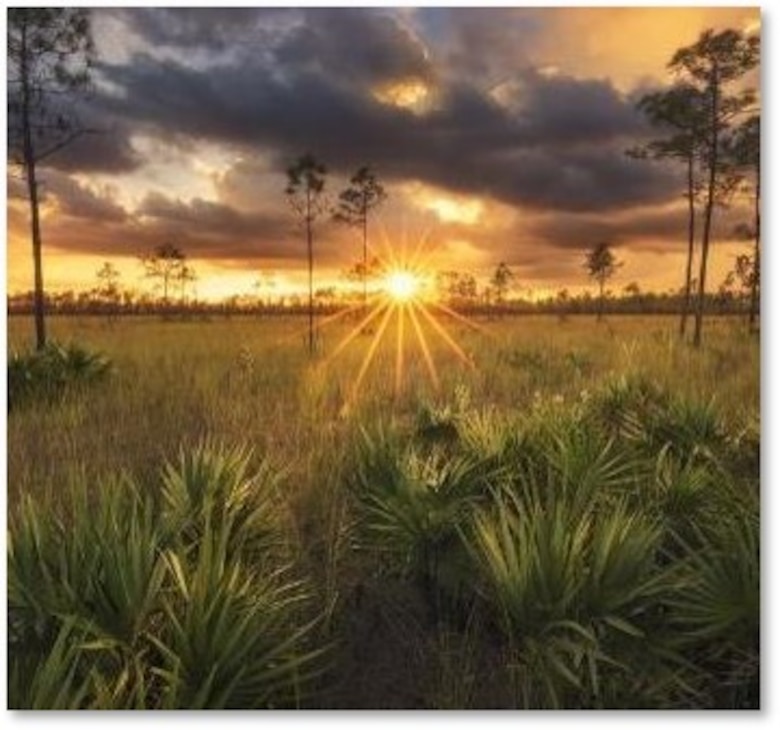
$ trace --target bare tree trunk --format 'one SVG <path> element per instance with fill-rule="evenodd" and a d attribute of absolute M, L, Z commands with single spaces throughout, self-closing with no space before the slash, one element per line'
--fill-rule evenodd
<path fill-rule="evenodd" d="M 758 291 L 760 271 L 760 157 L 756 162 L 756 183 L 754 203 L 754 218 L 755 232 L 753 266 L 753 275 L 751 285 L 751 297 L 749 321 L 749 326 L 751 330 L 755 328 L 758 317 L 759 311 Z"/>
<path fill-rule="evenodd" d="M 312 237 L 311 200 L 311 192 L 307 189 L 306 218 L 307 246 L 308 260 L 309 302 L 309 335 L 308 342 L 310 355 L 314 354 L 314 312 L 313 289 L 313 242 Z"/>
<path fill-rule="evenodd" d="M 681 314 L 679 334 L 682 339 L 685 334 L 688 315 L 690 311 L 691 286 L 695 233 L 695 216 L 694 183 L 693 173 L 694 159 L 693 149 L 691 151 L 688 160 L 688 174 L 687 179 L 688 187 L 687 191 L 688 205 L 688 243 L 683 310 Z"/>
<path fill-rule="evenodd" d="M 39 210 L 38 187 L 36 173 L 36 163 L 33 144 L 30 114 L 31 96 L 29 73 L 27 66 L 27 40 L 26 27 L 23 27 L 21 37 L 21 67 L 20 71 L 22 90 L 22 107 L 23 153 L 30 206 L 32 243 L 34 267 L 34 311 L 36 338 L 36 348 L 41 351 L 46 345 L 44 288 L 42 266 L 42 247 Z"/>
<path fill-rule="evenodd" d="M 46 344 L 45 313 L 45 303 L 42 264 L 42 247 L 39 212 L 38 190 L 34 158 L 28 158 L 26 162 L 32 226 L 32 243 L 34 266 L 34 312 L 36 336 L 36 347 L 39 351 L 44 348 Z"/>
<path fill-rule="evenodd" d="M 599 279 L 599 302 L 597 320 L 600 321 L 603 319 L 604 303 L 604 281 Z"/>
<path fill-rule="evenodd" d="M 367 305 L 367 248 L 368 226 L 368 214 L 366 201 L 364 193 L 362 222 L 363 226 L 363 269 L 362 273 L 363 277 L 363 301 L 364 309 Z"/>
<path fill-rule="evenodd" d="M 711 85 L 712 104 L 711 113 L 711 129 L 709 159 L 709 171 L 708 190 L 703 230 L 700 272 L 698 287 L 698 296 L 693 343 L 695 347 L 700 347 L 704 311 L 707 263 L 709 248 L 713 208 L 714 208 L 715 189 L 718 158 L 718 144 L 719 140 L 718 129 L 718 78 L 717 67 L 715 67 L 712 74 Z"/>

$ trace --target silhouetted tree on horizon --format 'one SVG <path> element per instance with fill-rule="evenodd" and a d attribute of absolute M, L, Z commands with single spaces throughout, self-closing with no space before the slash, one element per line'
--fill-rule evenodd
<path fill-rule="evenodd" d="M 659 160 L 670 159 L 681 160 L 686 166 L 686 188 L 685 195 L 688 211 L 688 233 L 686 265 L 684 283 L 684 299 L 679 328 L 680 337 L 684 337 L 690 308 L 692 284 L 692 272 L 695 243 L 696 200 L 703 186 L 697 173 L 703 154 L 702 133 L 705 123 L 706 108 L 704 95 L 692 84 L 678 83 L 668 89 L 643 96 L 637 105 L 653 126 L 670 133 L 668 137 L 652 141 L 642 147 L 630 149 L 627 153 L 634 158 Z"/>
<path fill-rule="evenodd" d="M 496 302 L 499 306 L 503 305 L 505 297 L 513 282 L 515 277 L 514 273 L 506 263 L 502 261 L 498 265 L 495 270 L 491 279 L 491 285 L 495 291 L 496 295 Z"/>
<path fill-rule="evenodd" d="M 182 274 L 186 266 L 186 255 L 177 247 L 173 243 L 167 242 L 156 247 L 151 253 L 141 256 L 140 260 L 145 269 L 145 274 L 147 278 L 159 280 L 162 286 L 164 306 L 168 306 L 170 302 L 169 295 L 169 288 L 172 282 L 181 282 Z"/>
<path fill-rule="evenodd" d="M 595 245 L 586 255 L 585 266 L 589 276 L 597 282 L 599 287 L 599 303 L 597 319 L 602 321 L 604 306 L 604 286 L 622 264 L 616 260 L 615 256 L 611 249 L 609 244 L 604 241 Z"/>
<path fill-rule="evenodd" d="M 387 195 L 382 185 L 378 182 L 376 174 L 367 166 L 362 166 L 353 176 L 350 180 L 350 185 L 339 194 L 338 206 L 333 217 L 339 222 L 361 229 L 363 246 L 363 305 L 367 304 L 367 276 L 369 268 L 368 253 L 368 233 L 369 213 L 383 203 Z"/>
<path fill-rule="evenodd" d="M 120 273 L 110 261 L 105 261 L 101 268 L 96 272 L 96 276 L 98 283 L 95 293 L 99 302 L 108 307 L 109 322 L 118 310 L 121 299 L 121 294 L 119 286 Z"/>
<path fill-rule="evenodd" d="M 9 155 L 22 166 L 26 180 L 31 218 L 31 233 L 34 273 L 36 347 L 41 350 L 46 346 L 45 307 L 42 254 L 42 236 L 39 209 L 39 184 L 37 170 L 40 163 L 73 141 L 84 132 L 67 106 L 69 96 L 87 85 L 94 47 L 92 43 L 89 10 L 74 8 L 9 8 L 7 12 L 7 37 L 8 131 Z"/>
<path fill-rule="evenodd" d="M 704 124 L 698 131 L 699 141 L 703 149 L 703 162 L 706 178 L 701 254 L 693 344 L 698 347 L 701 343 L 706 285 L 707 268 L 714 209 L 719 197 L 732 186 L 734 169 L 723 156 L 723 139 L 736 115 L 744 112 L 756 100 L 753 90 L 744 90 L 736 94 L 727 94 L 728 85 L 739 79 L 759 63 L 759 40 L 757 36 L 745 36 L 738 31 L 730 29 L 716 34 L 713 30 L 704 31 L 695 44 L 677 50 L 669 64 L 669 68 L 695 87 L 705 100 Z"/>
<path fill-rule="evenodd" d="M 752 272 L 747 279 L 741 274 L 743 281 L 749 281 L 750 295 L 749 328 L 755 328 L 759 312 L 760 262 L 760 231 L 761 219 L 760 214 L 761 176 L 760 153 L 760 115 L 754 114 L 738 127 L 729 143 L 729 152 L 735 165 L 748 171 L 752 178 L 751 190 L 753 207 L 753 225 L 739 225 L 736 232 L 747 240 L 753 239 L 753 252 L 750 263 Z M 747 264 L 745 258 L 740 259 L 743 270 Z"/>
<path fill-rule="evenodd" d="M 285 192 L 292 209 L 303 225 L 306 237 L 308 264 L 308 276 L 309 304 L 308 308 L 309 322 L 308 349 L 310 354 L 314 353 L 315 346 L 314 329 L 314 298 L 313 275 L 314 266 L 313 249 L 313 231 L 314 223 L 325 211 L 323 196 L 327 171 L 326 167 L 311 154 L 307 153 L 301 157 L 287 169 L 288 184 Z"/>

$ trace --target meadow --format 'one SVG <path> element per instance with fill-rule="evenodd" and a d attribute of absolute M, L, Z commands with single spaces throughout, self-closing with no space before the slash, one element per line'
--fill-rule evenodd
<path fill-rule="evenodd" d="M 426 320 L 420 323 L 428 357 L 411 324 L 398 331 L 393 322 L 372 350 L 377 325 L 340 347 L 356 324 L 343 318 L 322 327 L 317 356 L 308 357 L 304 318 L 239 316 L 167 321 L 151 317 L 52 317 L 51 337 L 104 353 L 112 367 L 101 381 L 13 404 L 8 416 L 9 602 L 9 702 L 12 707 L 597 708 L 755 708 L 759 706 L 759 341 L 736 316 L 709 320 L 699 350 L 679 341 L 674 317 L 535 316 L 442 321 L 453 345 Z M 31 341 L 31 321 L 13 316 L 9 321 L 9 352 L 25 350 Z"/>

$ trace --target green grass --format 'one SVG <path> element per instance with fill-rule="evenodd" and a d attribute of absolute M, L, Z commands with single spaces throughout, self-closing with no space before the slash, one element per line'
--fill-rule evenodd
<path fill-rule="evenodd" d="M 408 319 L 404 336 L 403 377 L 397 382 L 397 331 L 392 321 L 361 381 L 359 374 L 373 337 L 362 332 L 336 357 L 330 357 L 355 323 L 338 321 L 323 327 L 321 352 L 312 361 L 305 351 L 305 321 L 294 318 L 192 320 L 51 318 L 53 337 L 105 354 L 112 364 L 111 378 L 13 409 L 8 418 L 9 589 L 12 620 L 9 652 L 10 702 L 24 707 L 754 707 L 758 705 L 759 347 L 736 318 L 708 321 L 704 346 L 698 351 L 677 340 L 674 318 L 610 317 L 600 326 L 594 318 L 534 316 L 445 325 L 470 362 L 463 362 L 421 317 L 440 385 L 435 387 Z M 9 319 L 9 349 L 20 352 L 31 338 L 31 321 Z"/>

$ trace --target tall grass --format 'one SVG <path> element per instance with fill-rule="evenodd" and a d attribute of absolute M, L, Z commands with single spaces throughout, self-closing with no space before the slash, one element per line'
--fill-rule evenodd
<path fill-rule="evenodd" d="M 681 346 L 662 319 L 610 318 L 609 328 L 581 321 L 531 317 L 485 323 L 488 335 L 451 323 L 450 329 L 478 366 L 462 367 L 435 332 L 428 333 L 441 387 L 431 385 L 423 356 L 408 343 L 400 390 L 394 384 L 395 340 L 381 343 L 357 393 L 353 386 L 371 337 L 361 336 L 335 360 L 326 359 L 347 331 L 347 324 L 324 330 L 323 355 L 312 363 L 302 351 L 294 322 L 239 319 L 207 322 L 122 321 L 110 329 L 97 321 L 52 320 L 56 336 L 67 340 L 78 326 L 82 340 L 112 360 L 113 376 L 96 388 L 75 389 L 68 397 L 13 410 L 9 417 L 9 698 L 17 707 L 644 707 L 651 708 L 758 707 L 759 450 L 758 349 L 724 321 L 712 324 L 718 332 L 700 352 Z M 11 342 L 20 342 L 19 322 L 11 319 Z"/>

